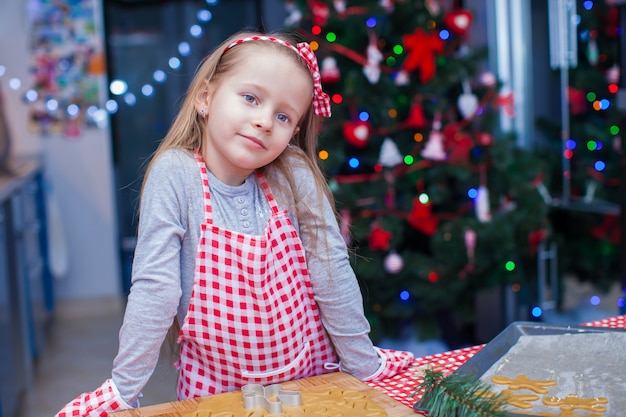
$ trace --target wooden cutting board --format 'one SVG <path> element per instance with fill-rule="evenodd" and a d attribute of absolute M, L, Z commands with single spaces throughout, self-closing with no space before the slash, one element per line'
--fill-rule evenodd
<path fill-rule="evenodd" d="M 328 388 L 341 388 L 353 390 L 361 392 L 382 407 L 387 413 L 389 417 L 404 417 L 417 415 L 413 410 L 405 405 L 400 403 L 388 396 L 383 392 L 372 387 L 353 377 L 348 374 L 340 372 L 337 372 L 328 374 L 286 382 L 281 384 L 285 390 L 290 390 L 303 392 Z M 203 400 L 203 398 L 197 398 L 180 401 L 171 402 L 128 410 L 110 414 L 111 417 L 179 417 L 196 410 L 198 406 Z M 219 395 L 230 395 L 228 393 Z"/>

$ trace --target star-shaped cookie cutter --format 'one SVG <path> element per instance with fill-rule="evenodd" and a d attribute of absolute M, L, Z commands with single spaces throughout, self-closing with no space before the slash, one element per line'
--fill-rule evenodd
<path fill-rule="evenodd" d="M 294 391 L 285 391 L 280 384 L 269 385 L 266 387 L 260 384 L 246 384 L 241 389 L 245 409 L 263 408 L 271 414 L 282 414 L 282 405 L 289 406 L 299 406 L 302 404 L 300 392 Z"/>

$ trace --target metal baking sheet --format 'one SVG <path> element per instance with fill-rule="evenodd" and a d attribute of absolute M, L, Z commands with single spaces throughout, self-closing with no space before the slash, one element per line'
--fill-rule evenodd
<path fill-rule="evenodd" d="M 489 370 L 492 365 L 508 352 L 511 347 L 515 345 L 520 337 L 524 335 L 528 335 L 532 336 L 587 333 L 625 332 L 625 329 L 619 329 L 599 327 L 595 327 L 561 324 L 551 324 L 547 323 L 518 321 L 512 323 L 506 328 L 459 368 L 456 372 L 478 379 Z M 507 417 L 529 417 L 528 414 L 507 413 Z"/>

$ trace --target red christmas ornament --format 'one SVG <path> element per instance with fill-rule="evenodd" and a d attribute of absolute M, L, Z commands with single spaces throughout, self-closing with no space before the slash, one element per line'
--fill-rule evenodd
<path fill-rule="evenodd" d="M 588 108 L 587 105 L 586 95 L 584 91 L 571 87 L 567 87 L 567 93 L 568 99 L 570 106 L 570 111 L 572 115 L 580 115 L 586 113 Z"/>
<path fill-rule="evenodd" d="M 432 235 L 436 232 L 438 224 L 438 219 L 432 215 L 430 202 L 422 204 L 417 197 L 413 202 L 413 207 L 407 218 L 409 224 L 416 229 L 427 235 Z"/>
<path fill-rule="evenodd" d="M 364 148 L 367 144 L 369 140 L 371 133 L 372 129 L 371 124 L 367 121 L 359 121 L 355 122 L 345 122 L 343 126 L 343 134 L 347 142 L 351 145 L 360 148 Z"/>
<path fill-rule="evenodd" d="M 471 25 L 473 19 L 473 15 L 469 11 L 465 10 L 455 10 L 449 12 L 445 14 L 444 19 L 444 23 L 447 28 L 452 32 L 460 36 L 465 37 Z"/>
<path fill-rule="evenodd" d="M 442 131 L 445 137 L 445 147 L 448 152 L 448 160 L 452 163 L 467 163 L 469 159 L 469 154 L 475 143 L 469 134 L 461 130 L 460 124 L 456 123 L 449 123 L 444 127 Z"/>
<path fill-rule="evenodd" d="M 330 84 L 338 82 L 340 79 L 340 72 L 335 58 L 330 56 L 323 59 L 320 72 L 322 84 Z"/>
<path fill-rule="evenodd" d="M 448 158 L 449 163 L 454 164 L 466 164 L 469 162 L 470 150 L 474 147 L 474 143 L 470 136 L 466 133 L 459 132 L 455 136 L 453 140 L 447 142 Z"/>
<path fill-rule="evenodd" d="M 310 0 L 308 1 L 312 16 L 312 21 L 313 25 L 325 26 L 327 22 L 328 18 L 330 14 L 330 7 L 321 1 Z"/>
<path fill-rule="evenodd" d="M 411 108 L 408 115 L 407 119 L 403 122 L 403 127 L 408 128 L 416 129 L 420 129 L 426 127 L 426 122 L 422 105 L 419 103 L 415 103 Z"/>
<path fill-rule="evenodd" d="M 383 250 L 387 251 L 390 247 L 390 241 L 393 233 L 383 229 L 378 225 L 374 225 L 371 231 L 368 239 L 369 243 L 369 248 L 372 250 Z"/>
<path fill-rule="evenodd" d="M 547 235 L 547 231 L 545 229 L 541 229 L 531 233 L 530 234 L 528 238 L 531 256 L 535 256 L 537 253 L 539 243 L 545 239 Z"/>
<path fill-rule="evenodd" d="M 453 141 L 458 133 L 460 132 L 461 128 L 460 124 L 456 123 L 448 123 L 443 127 L 442 132 L 445 137 L 446 144 L 447 143 Z"/>
<path fill-rule="evenodd" d="M 480 133 L 476 133 L 476 139 L 477 143 L 481 146 L 489 146 L 493 145 L 494 142 L 493 137 L 490 133 L 484 132 L 478 132 Z"/>
<path fill-rule="evenodd" d="M 437 55 L 443 52 L 445 44 L 443 40 L 439 37 L 438 32 L 428 34 L 419 27 L 413 33 L 403 36 L 403 46 L 408 52 L 405 60 L 402 65 L 402 69 L 406 71 L 411 71 L 420 70 L 420 82 L 425 83 L 429 81 L 435 74 L 436 70 L 436 64 L 435 60 Z"/>

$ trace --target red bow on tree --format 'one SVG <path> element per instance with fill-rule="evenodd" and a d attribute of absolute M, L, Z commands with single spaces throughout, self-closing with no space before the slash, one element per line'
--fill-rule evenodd
<path fill-rule="evenodd" d="M 370 233 L 369 240 L 369 248 L 372 250 L 389 250 L 390 246 L 390 241 L 392 237 L 392 233 L 384 229 L 377 225 L 375 225 L 372 229 Z"/>
<path fill-rule="evenodd" d="M 439 37 L 438 33 L 432 33 L 428 34 L 418 27 L 413 33 L 403 36 L 403 46 L 408 51 L 407 56 L 402 65 L 402 69 L 408 71 L 420 70 L 420 80 L 423 84 L 427 82 L 435 75 L 436 65 L 436 55 L 442 53 L 445 45 L 443 40 Z"/>

